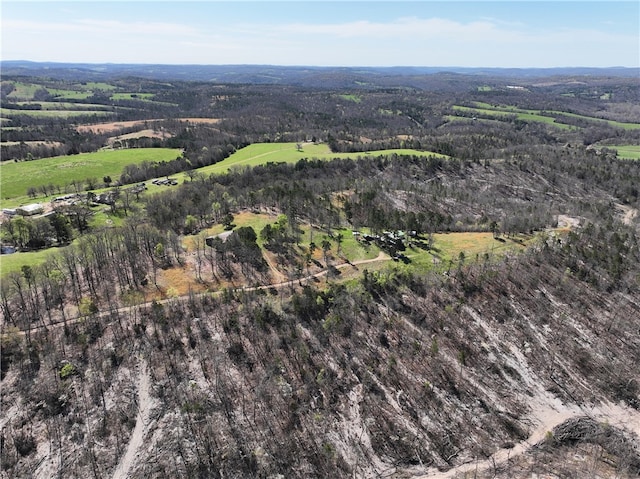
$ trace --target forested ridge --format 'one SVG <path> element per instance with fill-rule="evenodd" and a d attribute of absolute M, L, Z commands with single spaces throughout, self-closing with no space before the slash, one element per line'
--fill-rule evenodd
<path fill-rule="evenodd" d="M 2 106 L 11 112 L 2 134 L 2 156 L 14 163 L 101 149 L 178 148 L 183 152 L 175 160 L 127 165 L 118 176 L 69 184 L 84 200 L 53 209 L 48 217 L 3 218 L 2 241 L 22 251 L 49 249 L 50 256 L 1 275 L 0 306 L 2 313 L 0 474 L 7 477 L 468 477 L 636 477 L 640 472 L 640 253 L 638 224 L 640 161 L 622 156 L 616 147 L 640 144 L 638 83 L 626 77 L 505 78 L 460 75 L 408 78 L 403 86 L 372 76 L 368 85 L 345 82 L 345 86 L 193 82 L 122 77 L 97 85 L 67 79 L 2 76 Z M 293 142 L 303 159 L 234 167 L 223 173 L 201 173 L 248 145 Z M 64 101 L 103 105 L 111 116 L 36 116 L 24 111 L 46 111 L 80 92 L 86 97 Z M 160 190 L 133 189 L 152 179 L 169 179 L 185 172 L 185 176 Z M 42 186 L 29 193 L 34 199 L 62 193 L 62 186 Z M 334 158 L 305 155 L 306 147 L 327 144 Z M 95 222 L 97 204 L 110 222 Z M 462 237 L 470 246 L 449 245 Z"/>

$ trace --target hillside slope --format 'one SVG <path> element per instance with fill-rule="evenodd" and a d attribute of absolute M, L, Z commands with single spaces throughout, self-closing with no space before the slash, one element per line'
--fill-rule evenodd
<path fill-rule="evenodd" d="M 274 295 L 258 292 L 195 296 L 114 314 L 108 322 L 92 319 L 24 337 L 15 331 L 3 339 L 2 474 L 9 477 L 464 477 L 465 470 L 482 477 L 524 477 L 566 470 L 564 477 L 636 477 L 640 472 L 639 436 L 640 432 L 640 311 L 638 242 L 632 230 L 616 224 L 617 233 L 591 226 L 562 238 L 551 238 L 526 254 L 493 263 L 480 259 L 474 264 L 452 270 L 449 276 L 417 277 L 398 267 L 374 273 L 363 270 L 362 280 L 346 285 L 335 284 L 323 291 L 310 287 Z"/>

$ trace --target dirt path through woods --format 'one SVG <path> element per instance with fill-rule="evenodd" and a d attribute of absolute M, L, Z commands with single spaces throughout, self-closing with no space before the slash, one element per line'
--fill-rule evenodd
<path fill-rule="evenodd" d="M 561 424 L 570 419 L 580 417 L 589 417 L 600 422 L 605 422 L 624 431 L 640 436 L 640 412 L 614 404 L 604 404 L 589 408 L 563 404 L 560 400 L 547 392 L 533 399 L 531 404 L 532 410 L 529 418 L 533 426 L 533 430 L 527 439 L 516 444 L 510 449 L 503 448 L 498 450 L 487 459 L 467 462 L 444 472 L 434 469 L 422 475 L 414 476 L 420 479 L 454 479 L 474 471 L 480 472 L 490 470 L 524 453 L 531 447 L 544 440 L 548 433 Z"/>
<path fill-rule="evenodd" d="M 135 459 L 143 445 L 146 436 L 150 426 L 150 412 L 153 405 L 153 401 L 150 394 L 151 383 L 151 379 L 147 364 L 144 362 L 140 364 L 140 370 L 138 382 L 138 411 L 135 426 L 128 444 L 126 452 L 120 461 L 113 475 L 113 479 L 125 479 L 129 477 L 129 473 Z"/>

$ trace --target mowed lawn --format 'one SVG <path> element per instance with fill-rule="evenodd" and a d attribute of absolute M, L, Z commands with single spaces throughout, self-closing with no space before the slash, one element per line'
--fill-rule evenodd
<path fill-rule="evenodd" d="M 353 158 L 395 154 L 402 155 L 433 156 L 446 157 L 446 155 L 410 149 L 394 149 L 352 153 L 332 153 L 327 144 L 321 144 L 301 143 L 301 149 L 297 148 L 298 143 L 256 143 L 237 151 L 229 157 L 219 163 L 196 170 L 205 175 L 226 173 L 232 168 L 251 167 L 265 164 L 282 162 L 289 163 L 295 163 L 304 158 L 311 160 L 312 159 L 328 160 L 336 158 Z"/>
<path fill-rule="evenodd" d="M 74 180 L 82 181 L 88 178 L 97 178 L 100 182 L 104 176 L 111 176 L 114 181 L 118 178 L 126 165 L 141 163 L 145 161 L 167 161 L 172 160 L 181 155 L 181 151 L 177 149 L 157 148 L 142 148 L 136 149 L 105 151 L 58 157 L 15 163 L 5 163 L 0 166 L 0 191 L 2 200 L 18 197 L 25 196 L 29 187 L 37 187 L 45 185 L 67 186 Z"/>

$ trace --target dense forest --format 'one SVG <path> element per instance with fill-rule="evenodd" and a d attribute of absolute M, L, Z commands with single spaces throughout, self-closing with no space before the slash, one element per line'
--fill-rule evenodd
<path fill-rule="evenodd" d="M 108 150 L 174 148 L 183 151 L 175 160 L 129 164 L 117 175 L 60 185 L 36 184 L 22 194 L 54 205 L 44 216 L 3 215 L 2 242 L 22 255 L 49 252 L 42 260 L 1 272 L 0 309 L 2 313 L 0 477 L 503 477 L 637 477 L 640 473 L 640 230 L 640 161 L 632 155 L 640 146 L 639 83 L 626 75 L 512 75 L 457 73 L 315 71 L 284 75 L 276 82 L 221 82 L 128 75 L 98 78 L 81 70 L 43 77 L 23 71 L 2 75 L 2 165 L 44 162 L 47 158 Z M 294 143 L 302 159 L 235 166 L 224 172 L 203 173 L 250 145 Z M 312 145 L 327 145 L 331 154 L 321 158 L 304 153 Z M 79 202 L 55 204 L 64 187 L 78 196 Z M 147 192 L 151 180 L 169 185 Z"/>

